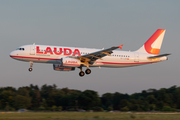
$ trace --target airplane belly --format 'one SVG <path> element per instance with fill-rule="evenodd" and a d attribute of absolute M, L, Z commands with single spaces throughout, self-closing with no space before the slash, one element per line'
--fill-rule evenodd
<path fill-rule="evenodd" d="M 135 65 L 134 58 L 130 59 L 132 58 L 118 58 L 114 59 L 110 59 L 98 61 L 95 62 L 102 65 L 99 66 L 104 67 L 117 67 L 115 68 L 126 67 L 134 66 L 138 65 L 136 63 Z"/>

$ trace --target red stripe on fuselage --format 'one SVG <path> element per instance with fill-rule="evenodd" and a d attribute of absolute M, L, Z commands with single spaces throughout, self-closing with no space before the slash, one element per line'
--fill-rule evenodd
<path fill-rule="evenodd" d="M 104 62 L 96 61 L 96 63 L 110 64 L 119 65 L 134 65 L 139 64 L 137 65 L 141 64 L 145 64 L 154 63 L 156 62 L 146 62 L 132 63 L 120 63 L 108 62 Z M 12 55 L 9 57 L 16 58 L 22 58 L 35 59 L 49 60 L 59 60 L 61 59 L 56 59 L 46 58 L 32 57 L 18 56 L 12 56 Z"/>
<path fill-rule="evenodd" d="M 120 63 L 108 62 L 102 62 L 96 61 L 96 63 L 111 64 L 112 64 L 116 65 L 114 64 L 119 65 L 129 65 L 142 64 L 154 63 L 156 62 L 145 62 L 133 63 Z"/>
<path fill-rule="evenodd" d="M 9 57 L 16 58 L 26 58 L 33 59 L 37 59 L 50 60 L 59 60 L 61 59 L 57 59 L 47 58 L 43 58 L 35 57 L 31 57 L 19 56 L 12 56 L 12 55 Z"/>

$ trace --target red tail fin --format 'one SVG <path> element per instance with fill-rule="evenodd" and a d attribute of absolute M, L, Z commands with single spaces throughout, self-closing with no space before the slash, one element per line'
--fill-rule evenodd
<path fill-rule="evenodd" d="M 137 52 L 141 52 L 145 53 L 154 54 L 158 55 L 159 54 L 162 43 L 164 37 L 165 31 L 165 29 L 158 29 L 146 42 L 138 51 L 137 49 Z"/>

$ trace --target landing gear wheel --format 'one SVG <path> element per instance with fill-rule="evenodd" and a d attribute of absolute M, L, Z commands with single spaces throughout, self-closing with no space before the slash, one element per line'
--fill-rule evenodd
<path fill-rule="evenodd" d="M 86 69 L 85 73 L 87 74 L 87 75 L 91 73 L 91 70 L 90 69 Z"/>
<path fill-rule="evenodd" d="M 31 72 L 32 70 L 32 68 L 27 69 Z"/>
<path fill-rule="evenodd" d="M 83 77 L 85 74 L 82 70 L 79 74 L 80 77 Z"/>

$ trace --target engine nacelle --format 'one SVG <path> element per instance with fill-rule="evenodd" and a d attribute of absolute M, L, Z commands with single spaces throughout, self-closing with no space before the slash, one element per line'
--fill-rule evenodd
<path fill-rule="evenodd" d="M 63 58 L 61 59 L 62 65 L 62 66 L 71 67 L 79 67 L 81 65 L 81 61 L 77 59 L 71 58 Z"/>
<path fill-rule="evenodd" d="M 53 64 L 53 69 L 59 71 L 71 71 L 75 70 L 75 67 L 65 67 L 60 64 Z"/>

